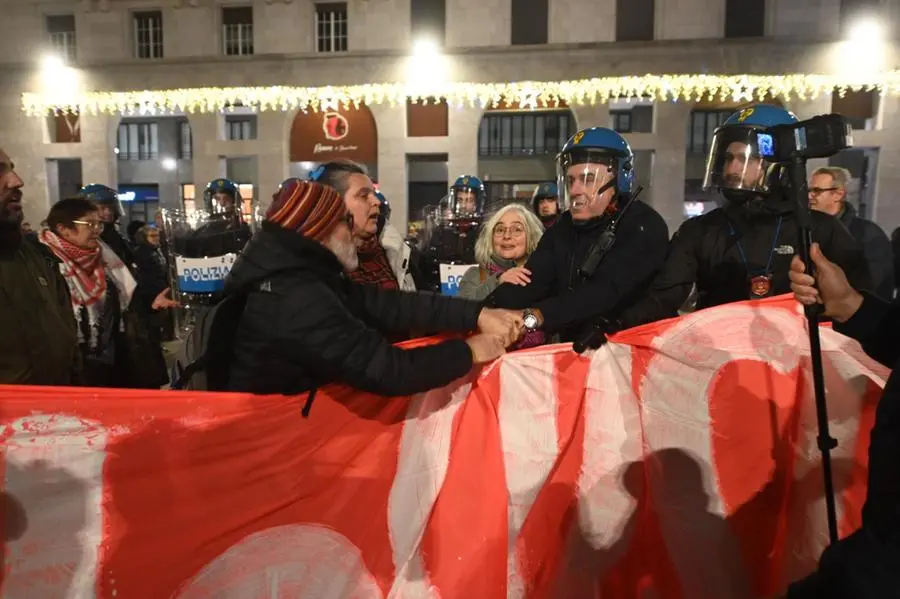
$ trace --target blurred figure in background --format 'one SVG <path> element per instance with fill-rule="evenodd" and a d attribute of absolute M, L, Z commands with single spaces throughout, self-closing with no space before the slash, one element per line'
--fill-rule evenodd
<path fill-rule="evenodd" d="M 559 216 L 560 211 L 559 200 L 558 185 L 554 182 L 547 182 L 539 185 L 535 190 L 532 200 L 532 209 L 542 223 L 545 229 L 553 225 Z"/>

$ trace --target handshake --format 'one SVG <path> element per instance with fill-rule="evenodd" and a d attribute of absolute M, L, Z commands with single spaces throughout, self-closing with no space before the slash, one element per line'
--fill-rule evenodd
<path fill-rule="evenodd" d="M 483 308 L 478 319 L 478 334 L 467 339 L 475 364 L 490 362 L 504 354 L 507 348 L 516 342 L 522 335 L 524 331 L 523 312 L 519 310 L 514 310 Z"/>

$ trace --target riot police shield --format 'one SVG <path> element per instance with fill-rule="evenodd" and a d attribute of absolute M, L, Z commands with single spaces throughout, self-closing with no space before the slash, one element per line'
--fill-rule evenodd
<path fill-rule="evenodd" d="M 480 217 L 457 217 L 449 208 L 449 197 L 445 197 L 438 208 L 433 214 L 433 226 L 429 236 L 426 256 L 429 266 L 428 278 L 431 283 L 430 290 L 446 295 L 457 295 L 459 280 L 466 271 L 476 264 L 474 250 L 481 223 Z"/>
<path fill-rule="evenodd" d="M 174 298 L 180 301 L 184 310 L 179 316 L 178 330 L 180 338 L 189 331 L 198 313 L 218 302 L 223 295 L 225 280 L 237 256 L 252 236 L 250 227 L 242 220 L 202 210 L 189 213 L 179 210 L 163 209 L 162 214 L 163 228 L 166 241 L 165 248 Z"/>

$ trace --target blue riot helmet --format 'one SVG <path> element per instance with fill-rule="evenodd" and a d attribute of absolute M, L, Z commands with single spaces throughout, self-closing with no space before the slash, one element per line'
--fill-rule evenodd
<path fill-rule="evenodd" d="M 629 144 L 620 134 L 611 129 L 603 127 L 594 127 L 579 131 L 566 142 L 557 158 L 558 185 L 563 191 L 561 198 L 563 207 L 570 211 L 574 221 L 583 221 L 603 216 L 606 212 L 618 205 L 619 197 L 632 194 L 634 183 L 634 156 Z"/>
<path fill-rule="evenodd" d="M 204 205 L 205 209 L 211 214 L 237 215 L 239 219 L 242 212 L 242 199 L 238 185 L 234 181 L 224 178 L 220 178 L 210 181 L 206 186 L 203 197 Z"/>
<path fill-rule="evenodd" d="M 377 229 L 376 236 L 380 237 L 381 234 L 386 224 L 390 218 L 391 210 L 390 205 L 384 194 L 376 190 L 375 194 L 379 201 L 380 205 L 380 210 L 377 222 Z"/>
<path fill-rule="evenodd" d="M 546 182 L 537 186 L 533 194 L 532 201 L 532 211 L 546 224 L 556 219 L 559 208 L 559 196 L 557 183 L 553 182 Z M 541 207 L 541 203 L 545 200 L 552 200 L 556 206 L 555 211 L 551 214 L 542 214 Z"/>
<path fill-rule="evenodd" d="M 760 144 L 768 141 L 764 130 L 770 126 L 795 124 L 798 120 L 792 113 L 779 106 L 759 104 L 735 112 L 715 131 L 708 155 L 703 188 L 717 187 L 729 201 L 745 201 L 753 197 L 766 196 L 779 181 L 783 171 L 779 166 L 762 158 L 759 150 Z"/>
<path fill-rule="evenodd" d="M 124 214 L 124 210 L 119 195 L 117 191 L 105 185 L 96 183 L 83 186 L 79 193 L 80 196 L 92 202 L 101 208 L 105 207 L 109 208 L 108 216 L 102 213 L 103 220 L 112 223 L 118 222 Z"/>
<path fill-rule="evenodd" d="M 449 201 L 449 208 L 453 218 L 476 218 L 483 215 L 486 202 L 486 194 L 483 182 L 477 177 L 469 175 L 459 176 L 450 188 Z"/>

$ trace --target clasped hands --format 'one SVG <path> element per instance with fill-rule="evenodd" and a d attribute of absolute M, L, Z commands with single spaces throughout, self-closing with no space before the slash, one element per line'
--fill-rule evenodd
<path fill-rule="evenodd" d="M 466 340 L 473 354 L 473 362 L 478 364 L 492 361 L 505 353 L 506 348 L 512 345 L 521 337 L 524 332 L 523 311 L 517 310 L 482 308 L 478 318 L 478 333 Z"/>

